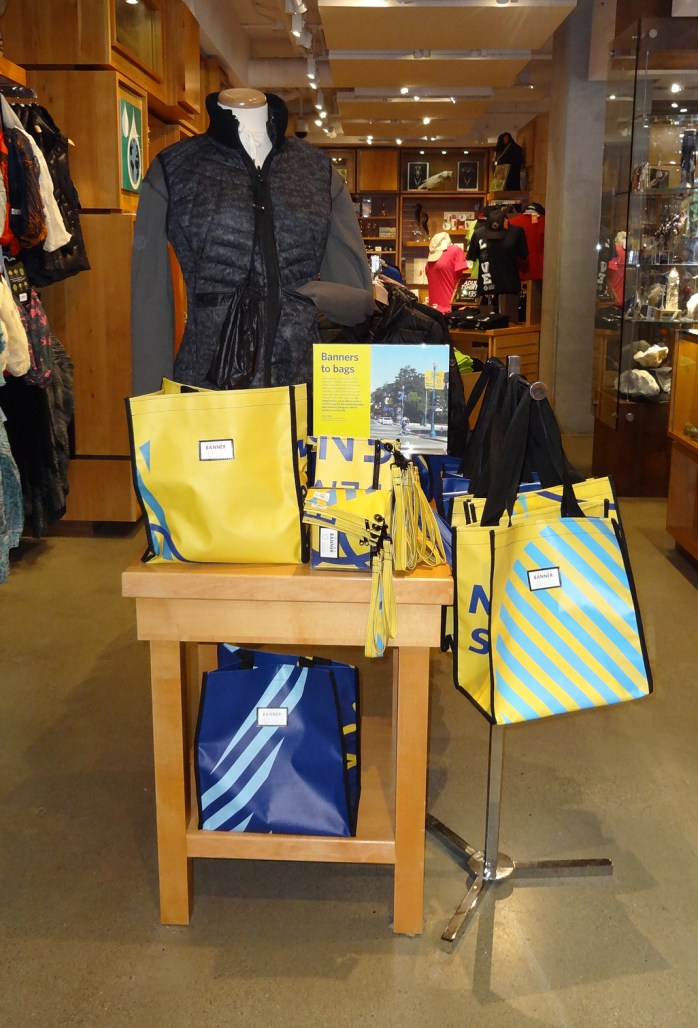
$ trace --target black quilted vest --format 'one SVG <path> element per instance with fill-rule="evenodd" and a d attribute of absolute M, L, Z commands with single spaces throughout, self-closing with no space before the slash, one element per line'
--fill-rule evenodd
<path fill-rule="evenodd" d="M 314 303 L 295 290 L 318 275 L 325 250 L 331 215 L 331 164 L 326 154 L 298 139 L 285 137 L 287 110 L 280 98 L 267 93 L 269 116 L 267 130 L 274 148 L 259 170 L 239 143 L 237 120 L 231 110 L 218 107 L 216 92 L 206 99 L 210 122 L 208 132 L 170 146 L 159 155 L 168 188 L 167 234 L 181 267 L 187 290 L 188 313 L 185 332 L 173 369 L 178 382 L 210 387 L 206 379 L 231 295 L 248 270 L 252 258 L 256 205 L 259 224 L 254 256 L 255 273 L 265 286 L 269 331 L 260 346 L 253 386 L 282 385 L 312 381 L 312 344 L 318 340 Z"/>

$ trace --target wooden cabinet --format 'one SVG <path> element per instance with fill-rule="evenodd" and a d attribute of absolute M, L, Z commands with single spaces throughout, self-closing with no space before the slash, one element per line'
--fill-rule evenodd
<path fill-rule="evenodd" d="M 170 6 L 167 54 L 172 76 L 173 102 L 190 114 L 199 114 L 202 105 L 200 70 L 200 33 L 198 23 L 189 8 L 180 0 Z"/>
<path fill-rule="evenodd" d="M 89 213 L 82 216 L 82 229 L 92 270 L 42 290 L 42 300 L 53 331 L 65 344 L 74 364 L 75 434 L 75 457 L 70 466 L 70 492 L 66 516 L 68 520 L 96 520 L 135 521 L 140 514 L 131 485 L 130 449 L 123 399 L 132 394 L 129 293 L 134 217 L 133 213 Z"/>
<path fill-rule="evenodd" d="M 25 0 L 21 4 L 10 3 L 3 17 L 2 27 L 6 48 L 17 62 L 27 67 L 47 66 L 60 67 L 110 67 L 126 74 L 135 82 L 164 101 L 168 100 L 168 85 L 164 72 L 166 64 L 163 6 L 171 0 L 142 0 L 137 6 L 121 0 Z"/>
<path fill-rule="evenodd" d="M 517 325 L 506 328 L 483 331 L 466 330 L 450 330 L 452 346 L 461 352 L 484 361 L 489 357 L 496 357 L 505 362 L 508 356 L 519 356 L 521 360 L 520 373 L 532 382 L 538 378 L 540 333 L 535 326 Z"/>
<path fill-rule="evenodd" d="M 120 0 L 23 0 L 8 5 L 2 24 L 5 46 L 19 64 L 29 68 L 47 67 L 84 71 L 109 68 L 125 76 L 133 85 L 147 94 L 149 103 L 172 120 L 196 117 L 201 104 L 199 24 L 183 0 L 141 0 L 136 4 Z M 82 94 L 76 90 L 75 99 L 80 101 Z"/>
<path fill-rule="evenodd" d="M 669 437 L 671 441 L 671 458 L 667 510 L 667 529 L 679 547 L 694 559 L 698 561 L 698 341 L 684 336 L 677 345 L 673 371 L 672 397 L 669 421 Z"/>
<path fill-rule="evenodd" d="M 71 172 L 84 210 L 136 210 L 141 181 L 149 160 L 147 132 L 147 96 L 117 72 L 81 70 L 76 71 L 58 70 L 36 70 L 29 73 L 28 80 L 65 134 L 76 145 L 70 149 Z"/>
<path fill-rule="evenodd" d="M 394 149 L 378 149 L 369 148 L 357 150 L 357 175 L 356 188 L 358 192 L 369 191 L 396 191 L 398 187 L 399 176 L 398 167 L 398 151 Z"/>
<path fill-rule="evenodd" d="M 42 299 L 54 333 L 65 342 L 75 366 L 75 449 L 78 456 L 124 456 L 129 454 L 129 442 L 122 401 L 132 391 L 131 368 L 129 292 L 134 215 L 126 213 L 95 213 L 82 216 L 82 229 L 92 270 L 42 289 Z"/>

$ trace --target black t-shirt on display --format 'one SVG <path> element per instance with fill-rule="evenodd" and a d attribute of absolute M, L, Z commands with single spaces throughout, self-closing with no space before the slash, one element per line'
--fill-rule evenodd
<path fill-rule="evenodd" d="M 483 227 L 475 229 L 469 245 L 467 255 L 468 260 L 478 261 L 478 295 L 485 295 L 495 293 L 516 293 L 520 291 L 519 259 L 525 259 L 528 255 L 528 248 L 524 231 L 519 227 L 510 224 L 504 232 L 496 233 L 488 231 L 487 225 L 483 223 Z"/>

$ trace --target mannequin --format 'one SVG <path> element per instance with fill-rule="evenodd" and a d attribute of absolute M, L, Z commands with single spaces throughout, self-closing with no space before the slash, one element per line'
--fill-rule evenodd
<path fill-rule="evenodd" d="M 482 222 L 478 224 L 471 238 L 467 255 L 468 260 L 479 260 L 478 273 L 478 295 L 496 298 L 498 311 L 503 314 L 507 314 L 512 322 L 518 322 L 518 303 L 520 288 L 519 262 L 528 258 L 528 248 L 524 231 L 520 226 L 511 224 L 505 212 L 496 208 L 491 208 Z"/>
<path fill-rule="evenodd" d="M 683 133 L 680 165 L 681 169 L 681 178 L 680 185 L 693 187 L 695 177 L 696 155 L 696 132 L 692 130 L 688 130 Z"/>
<path fill-rule="evenodd" d="M 623 302 L 627 233 L 619 230 L 614 239 L 615 255 L 608 263 L 607 278 L 608 284 L 615 299 L 618 304 Z"/>
<path fill-rule="evenodd" d="M 495 146 L 494 169 L 501 165 L 507 165 L 509 169 L 506 180 L 502 188 L 506 190 L 521 190 L 521 172 L 524 161 L 523 149 L 515 141 L 510 132 L 504 132 L 498 138 Z"/>
<path fill-rule="evenodd" d="M 232 109 L 239 123 L 240 141 L 258 168 L 262 166 L 272 147 L 267 131 L 268 107 L 265 95 L 257 90 L 242 88 L 230 88 L 220 92 L 218 96 L 218 105 L 225 109 Z"/>
<path fill-rule="evenodd" d="M 426 275 L 429 286 L 428 304 L 443 313 L 450 313 L 453 294 L 463 274 L 468 269 L 463 248 L 453 244 L 448 232 L 438 232 L 431 238 L 426 267 Z"/>
<path fill-rule="evenodd" d="M 210 94 L 205 101 L 210 122 L 206 132 L 166 147 L 152 163 L 143 181 L 134 235 L 131 294 L 133 393 L 157 390 L 164 375 L 189 385 L 211 387 L 207 376 L 222 336 L 226 316 L 234 297 L 249 277 L 261 293 L 265 330 L 256 344 L 253 378 L 229 382 L 229 387 L 282 385 L 310 382 L 312 374 L 312 344 L 319 339 L 316 320 L 318 310 L 337 324 L 351 326 L 363 322 L 373 310 L 370 268 L 349 192 L 326 153 L 286 133 L 289 112 L 281 98 L 271 93 L 236 89 Z M 187 289 L 187 323 L 174 363 L 174 304 L 167 243 L 176 253 Z"/>

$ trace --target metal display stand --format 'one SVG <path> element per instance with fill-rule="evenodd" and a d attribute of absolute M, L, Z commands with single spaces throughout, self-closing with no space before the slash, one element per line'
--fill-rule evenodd
<path fill-rule="evenodd" d="M 613 873 L 613 862 L 607 858 L 598 858 L 563 860 L 515 861 L 498 849 L 502 778 L 504 726 L 490 725 L 485 836 L 485 850 L 476 850 L 464 840 L 431 814 L 426 815 L 426 829 L 446 843 L 449 848 L 465 859 L 465 870 L 472 882 L 441 937 L 444 941 L 453 943 L 464 928 L 469 914 L 474 912 L 482 895 L 486 892 L 489 886 L 511 877 L 531 878 L 536 877 L 609 875 Z"/>

